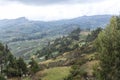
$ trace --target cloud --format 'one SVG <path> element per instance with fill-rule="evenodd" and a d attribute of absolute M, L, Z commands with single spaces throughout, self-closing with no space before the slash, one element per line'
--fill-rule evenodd
<path fill-rule="evenodd" d="M 80 4 L 90 3 L 101 2 L 106 0 L 3 0 L 6 1 L 15 2 L 19 2 L 25 4 L 38 5 L 44 5 L 57 4 L 75 4 L 82 3 Z"/>
<path fill-rule="evenodd" d="M 5 2 L 5 0 L 0 0 L 0 2 L 3 1 L 5 5 L 4 6 L 2 2 L 0 5 L 0 19 L 6 19 L 4 18 L 11 19 L 25 16 L 26 17 L 29 19 L 34 20 L 41 20 L 48 21 L 52 20 L 67 19 L 78 17 L 85 15 L 89 15 L 88 16 L 92 15 L 96 15 L 111 14 L 119 14 L 120 10 L 119 0 L 106 0 L 102 2 L 95 2 L 87 3 L 87 2 L 83 4 L 82 3 L 72 4 L 72 3 L 68 5 L 69 4 L 60 4 L 56 3 L 56 5 L 54 2 L 54 5 L 47 5 L 41 6 L 43 5 L 37 6 L 24 4 L 19 2 L 15 2 L 10 0 Z M 10 1 L 12 2 L 9 2 Z"/>

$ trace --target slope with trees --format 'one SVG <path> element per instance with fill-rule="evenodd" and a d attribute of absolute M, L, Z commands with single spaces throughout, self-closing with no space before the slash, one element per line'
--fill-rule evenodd
<path fill-rule="evenodd" d="M 95 49 L 92 53 L 92 56 L 94 53 L 94 57 L 93 55 L 92 58 L 86 61 L 85 58 L 86 59 L 87 58 L 81 57 L 85 59 L 83 59 L 84 60 L 78 59 L 78 62 L 77 59 L 74 66 L 73 64 L 72 70 L 69 76 L 63 80 L 89 80 L 87 79 L 94 80 L 119 80 L 120 78 L 119 74 L 120 72 L 120 67 L 119 69 L 120 61 L 120 53 L 119 55 L 120 49 L 119 50 L 120 42 L 120 16 L 113 16 L 110 21 L 110 25 L 109 23 L 106 28 L 99 33 L 99 35 L 97 35 L 96 39 L 93 40 L 95 41 L 93 41 L 95 45 L 93 45 Z M 93 75 L 89 75 L 90 68 L 89 67 L 91 66 L 92 68 L 92 72 L 91 74 Z M 84 61 L 85 60 L 85 62 L 82 63 L 82 67 L 80 62 L 80 61 Z M 90 64 L 91 65 L 86 65 L 89 64 L 90 62 Z M 91 63 L 92 61 L 92 65 Z"/>

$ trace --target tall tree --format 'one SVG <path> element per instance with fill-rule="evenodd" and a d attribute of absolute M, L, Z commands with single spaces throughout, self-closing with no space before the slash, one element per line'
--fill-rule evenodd
<path fill-rule="evenodd" d="M 97 76 L 97 80 L 119 80 L 120 78 L 120 74 L 119 76 L 120 72 L 120 17 L 118 16 L 114 16 L 113 18 L 112 16 L 110 23 L 106 28 L 106 29 L 99 34 L 98 37 L 95 42 L 97 50 L 98 50 L 99 54 L 100 66 L 99 71 L 96 72 L 98 72 L 96 76 Z"/>

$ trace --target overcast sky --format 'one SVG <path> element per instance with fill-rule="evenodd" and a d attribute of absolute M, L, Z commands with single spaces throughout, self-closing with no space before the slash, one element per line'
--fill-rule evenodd
<path fill-rule="evenodd" d="M 20 17 L 25 17 L 32 20 L 42 20 L 47 21 L 51 20 L 68 19 L 82 16 L 87 15 L 96 15 L 111 14 L 115 15 L 116 14 L 120 14 L 120 1 L 118 0 L 0 0 L 0 19 L 12 19 Z"/>

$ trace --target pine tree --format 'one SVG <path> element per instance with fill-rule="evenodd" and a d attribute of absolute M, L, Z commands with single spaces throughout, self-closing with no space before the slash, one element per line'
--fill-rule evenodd
<path fill-rule="evenodd" d="M 120 74 L 119 76 L 120 72 L 120 18 L 119 16 L 115 17 L 116 16 L 112 17 L 112 18 L 109 25 L 106 28 L 106 29 L 99 34 L 98 37 L 95 42 L 96 46 L 97 49 L 99 53 L 100 65 L 99 71 L 96 72 L 98 72 L 96 76 L 97 76 L 97 80 L 119 80 L 120 78 Z"/>

